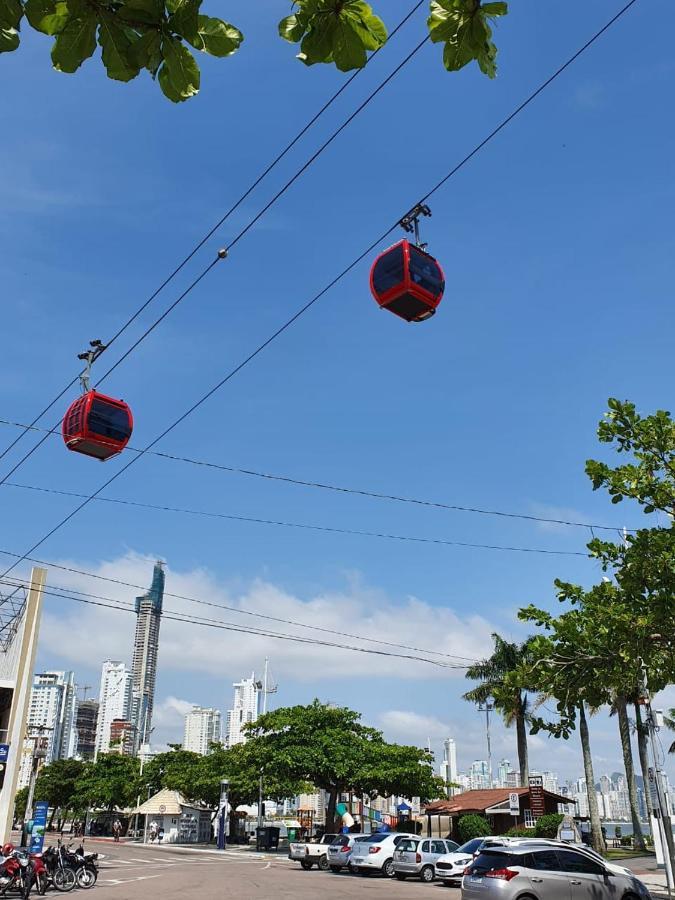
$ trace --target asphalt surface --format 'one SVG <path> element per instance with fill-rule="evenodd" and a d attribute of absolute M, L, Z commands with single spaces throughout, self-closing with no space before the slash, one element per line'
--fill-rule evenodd
<path fill-rule="evenodd" d="M 459 900 L 460 891 L 437 882 L 427 885 L 414 880 L 400 882 L 377 875 L 356 876 L 319 871 L 315 868 L 305 871 L 281 854 L 256 854 L 246 850 L 202 851 L 176 847 L 86 842 L 86 850 L 100 853 L 100 869 L 98 883 L 92 890 L 90 900 L 142 900 L 155 897 L 162 900 L 183 900 L 187 896 L 199 896 L 200 900 L 222 900 L 227 897 L 242 900 L 288 900 L 305 897 L 314 899 L 319 895 L 325 900 L 348 898 L 367 898 L 371 900 L 420 896 L 421 900 L 431 900 L 435 897 Z"/>

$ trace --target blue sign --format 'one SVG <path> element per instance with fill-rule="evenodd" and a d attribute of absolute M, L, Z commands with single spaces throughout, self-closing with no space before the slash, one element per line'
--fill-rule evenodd
<path fill-rule="evenodd" d="M 0 764 L 7 763 L 9 754 L 9 744 L 0 744 Z"/>
<path fill-rule="evenodd" d="M 49 806 L 48 801 L 37 801 L 34 805 L 33 820 L 29 848 L 31 853 L 38 853 L 42 852 L 44 841 L 44 837 L 46 829 Z"/>

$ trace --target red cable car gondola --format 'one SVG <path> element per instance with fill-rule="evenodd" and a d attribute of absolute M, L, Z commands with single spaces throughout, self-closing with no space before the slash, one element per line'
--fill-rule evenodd
<path fill-rule="evenodd" d="M 426 245 L 421 244 L 419 238 L 419 215 L 431 215 L 428 206 L 418 205 L 400 223 L 404 230 L 415 233 L 415 242 L 404 239 L 383 252 L 374 262 L 370 274 L 370 285 L 372 294 L 379 305 L 409 322 L 420 322 L 433 316 L 443 296 L 445 285 L 444 273 L 436 259 L 426 252 Z"/>
<path fill-rule="evenodd" d="M 122 452 L 128 443 L 133 430 L 133 418 L 129 406 L 122 400 L 115 399 L 90 388 L 89 379 L 91 364 L 105 348 L 98 340 L 91 343 L 94 349 L 78 356 L 88 362 L 86 370 L 80 377 L 84 391 L 83 395 L 73 402 L 65 414 L 62 424 L 62 435 L 67 449 L 104 461 Z"/>

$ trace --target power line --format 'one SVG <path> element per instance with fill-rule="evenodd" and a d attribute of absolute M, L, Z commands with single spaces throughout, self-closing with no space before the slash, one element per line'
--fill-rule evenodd
<path fill-rule="evenodd" d="M 434 508 L 530 521 L 540 523 L 584 528 L 591 530 L 624 531 L 616 526 L 612 526 L 519 513 L 446 503 L 445 502 L 404 496 L 363 489 L 352 488 L 313 480 L 295 478 L 288 476 L 238 467 L 176 455 L 160 451 L 148 451 L 148 455 L 169 460 L 267 480 L 292 484 L 297 486 L 314 488 L 339 493 Z M 7 420 L 0 419 L 0 425 L 31 428 L 38 431 L 47 432 L 54 436 L 59 436 L 57 429 L 42 429 Z M 140 449 L 128 445 L 125 451 L 140 453 Z M 4 482 L 11 486 L 33 489 L 26 485 L 20 485 L 10 482 Z M 638 529 L 627 529 L 626 532 L 634 532 Z M 33 488 L 37 490 L 47 490 L 40 488 Z"/>
<path fill-rule="evenodd" d="M 162 617 L 168 620 L 197 625 L 262 637 L 266 637 L 310 645 L 347 650 L 381 656 L 427 663 L 443 668 L 465 670 L 468 665 L 446 662 L 408 654 L 399 654 L 388 651 L 351 645 L 271 631 L 249 628 L 232 623 L 200 617 L 189 616 L 181 613 L 162 611 Z M 135 607 L 113 598 L 91 599 L 66 595 L 62 593 L 58 594 L 48 590 L 43 590 L 43 594 L 82 603 L 136 614 Z M 10 582 L 0 581 L 3 584 L 14 584 Z"/>
<path fill-rule="evenodd" d="M 446 657 L 451 659 L 477 662 L 473 658 L 435 651 L 425 648 L 420 648 L 344 632 L 295 620 L 270 615 L 188 596 L 165 591 L 164 596 L 214 608 L 221 609 L 282 624 L 305 628 L 315 631 L 357 639 L 386 646 Z M 144 591 L 147 589 L 143 586 L 49 561 L 27 558 L 29 562 L 112 584 Z M 71 588 L 56 588 L 60 590 L 67 590 L 73 593 L 82 593 L 87 596 L 97 599 L 106 599 L 90 593 L 77 591 Z M 5 550 L 0 550 L 0 554 L 16 557 L 20 556 Z M 22 582 L 15 578 L 11 581 Z"/>
<path fill-rule="evenodd" d="M 398 222 L 388 228 L 385 232 L 306 303 L 241 362 L 227 373 L 214 387 L 209 390 L 133 458 L 114 474 L 97 490 L 48 531 L 45 535 L 29 548 L 24 555 L 0 576 L 4 577 L 26 557 L 32 553 L 83 509 L 122 474 L 139 460 L 168 434 L 188 417 L 281 335 L 365 258 L 398 226 Z M 547 79 L 475 148 L 423 197 L 423 201 L 428 199 L 521 112 L 547 87 L 551 84 L 612 25 L 638 1 L 630 0 L 621 10 Z M 427 41 L 427 36 L 388 77 L 389 81 Z M 376 89 L 381 89 L 386 81 Z"/>
<path fill-rule="evenodd" d="M 91 499 L 87 494 L 44 487 L 26 485 L 8 482 L 7 485 L 21 489 L 50 494 L 116 504 L 158 511 L 257 524 L 323 532 L 353 536 L 370 537 L 399 541 L 478 549 L 554 555 L 589 557 L 587 552 L 575 551 L 472 543 L 436 538 L 421 537 L 332 526 L 310 524 L 216 512 L 153 504 L 127 499 L 96 496 Z"/>
<path fill-rule="evenodd" d="M 269 165 L 151 295 L 106 343 L 106 350 L 116 341 L 240 206 L 322 115 L 338 98 L 363 69 L 355 71 Z M 342 132 L 413 57 L 429 39 L 428 35 L 366 98 L 359 106 L 338 128 L 233 239 L 228 248 L 232 248 L 286 192 Z M 217 261 L 226 257 L 219 254 L 190 285 L 139 337 L 111 367 L 99 379 L 98 384 L 102 383 L 154 330 L 212 269 Z M 33 419 L 31 426 L 36 424 L 78 380 L 79 374 Z M 423 4 L 426 0 L 419 0 L 389 35 L 389 41 L 400 30 Z M 0 482 L 1 486 L 44 442 L 43 438 L 28 452 Z M 0 453 L 1 460 L 27 433 L 27 429 Z M 379 47 L 367 58 L 366 65 L 371 61 L 383 47 Z"/>

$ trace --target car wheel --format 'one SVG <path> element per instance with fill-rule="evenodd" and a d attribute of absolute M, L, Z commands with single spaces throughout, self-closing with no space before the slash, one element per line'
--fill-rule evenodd
<path fill-rule="evenodd" d="M 403 873 L 396 872 L 395 874 L 395 878 L 400 881 L 405 881 L 407 876 Z"/>
<path fill-rule="evenodd" d="M 330 868 L 331 872 L 335 873 L 339 873 L 340 872 L 342 867 L 341 866 L 331 865 Z"/>
<path fill-rule="evenodd" d="M 394 874 L 393 859 L 389 859 L 384 862 L 382 868 L 382 872 L 385 877 L 391 878 Z"/>
<path fill-rule="evenodd" d="M 428 883 L 432 882 L 434 879 L 434 870 L 432 866 L 428 865 L 428 866 L 423 867 L 420 873 L 420 877 L 423 882 Z"/>
<path fill-rule="evenodd" d="M 355 867 L 350 861 L 347 865 L 348 872 L 353 875 L 358 874 L 359 871 L 357 867 Z"/>
<path fill-rule="evenodd" d="M 310 862 L 306 860 L 302 860 L 301 862 L 301 866 L 304 870 L 308 871 L 311 870 L 313 864 Z"/>
<path fill-rule="evenodd" d="M 318 868 L 322 871 L 328 871 L 329 865 L 326 855 L 322 855 L 319 859 L 318 864 Z"/>

